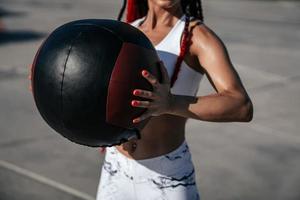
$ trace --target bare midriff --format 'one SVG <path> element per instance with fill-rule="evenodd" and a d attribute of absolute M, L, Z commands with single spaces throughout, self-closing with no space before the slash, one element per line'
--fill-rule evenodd
<path fill-rule="evenodd" d="M 144 128 L 141 132 L 141 139 L 133 139 L 127 142 L 117 146 L 118 151 L 127 157 L 131 158 L 136 160 L 147 159 L 163 155 L 173 151 L 182 144 L 185 138 L 184 132 L 186 120 L 186 118 L 184 118 L 172 115 L 165 115 L 167 114 L 155 117 L 152 117 Z"/>

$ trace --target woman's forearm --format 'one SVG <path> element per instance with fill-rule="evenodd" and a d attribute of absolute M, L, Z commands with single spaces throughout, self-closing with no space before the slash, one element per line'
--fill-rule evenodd
<path fill-rule="evenodd" d="M 247 97 L 240 95 L 232 94 L 223 92 L 225 93 L 220 93 L 197 97 L 177 95 L 172 95 L 172 97 L 169 114 L 190 118 L 206 121 L 219 122 L 232 122 L 237 121 L 244 122 L 248 122 L 252 120 L 253 110 L 251 100 Z"/>

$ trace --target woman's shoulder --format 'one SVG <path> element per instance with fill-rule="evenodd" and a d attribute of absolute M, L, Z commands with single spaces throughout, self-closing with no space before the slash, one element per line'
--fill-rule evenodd
<path fill-rule="evenodd" d="M 222 41 L 219 36 L 215 33 L 215 31 L 202 21 L 198 19 L 195 19 L 190 22 L 189 29 L 192 34 L 191 38 L 192 44 L 191 48 L 197 48 L 198 50 L 202 48 L 205 49 L 207 49 L 207 47 L 219 46 L 223 46 L 224 45 Z"/>
<path fill-rule="evenodd" d="M 192 35 L 198 38 L 207 39 L 210 37 L 215 37 L 216 35 L 216 33 L 206 24 L 201 20 L 197 19 L 192 19 L 190 22 L 189 29 L 191 33 L 192 31 Z"/>

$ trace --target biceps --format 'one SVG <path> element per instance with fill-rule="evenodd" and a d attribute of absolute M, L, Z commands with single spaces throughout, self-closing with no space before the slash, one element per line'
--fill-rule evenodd
<path fill-rule="evenodd" d="M 224 45 L 220 40 L 216 39 L 216 40 L 211 41 L 209 45 L 205 46 L 201 53 L 200 53 L 198 57 L 199 61 L 206 72 L 206 74 L 215 88 L 218 92 L 229 91 L 236 91 L 234 90 L 242 91 L 243 87 L 240 79 L 230 60 L 228 53 Z"/>

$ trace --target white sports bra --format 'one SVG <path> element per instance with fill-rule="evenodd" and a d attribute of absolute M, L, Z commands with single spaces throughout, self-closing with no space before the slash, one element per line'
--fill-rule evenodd
<path fill-rule="evenodd" d="M 163 62 L 168 72 L 169 77 L 171 77 L 174 71 L 175 66 L 177 58 L 180 52 L 180 42 L 181 36 L 183 32 L 185 24 L 185 15 L 183 15 L 176 23 L 169 32 L 158 45 L 155 46 L 159 57 Z M 196 71 L 190 67 L 183 61 L 181 65 L 178 77 L 171 89 L 172 94 L 192 96 L 196 96 L 202 76 L 202 74 Z M 139 27 L 142 23 L 144 21 L 145 17 L 138 19 L 130 24 L 135 27 Z"/>

